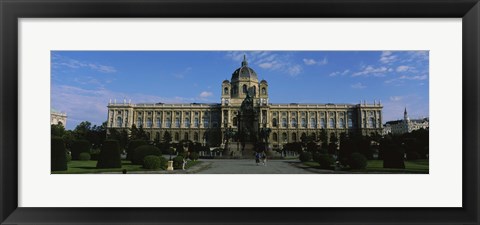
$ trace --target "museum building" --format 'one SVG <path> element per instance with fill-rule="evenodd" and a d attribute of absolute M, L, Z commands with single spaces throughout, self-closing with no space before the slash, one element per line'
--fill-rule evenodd
<path fill-rule="evenodd" d="M 115 129 L 128 129 L 134 126 L 143 128 L 151 140 L 161 140 L 165 132 L 169 131 L 174 142 L 189 140 L 212 146 L 221 146 L 230 139 L 227 133 L 231 132 L 239 134 L 240 118 L 242 104 L 247 98 L 251 101 L 254 118 L 251 132 L 258 133 L 261 128 L 269 128 L 270 134 L 267 140 L 272 148 L 281 148 L 286 143 L 300 141 L 302 136 L 313 136 L 317 138 L 324 128 L 329 136 L 343 133 L 357 132 L 367 135 L 374 133 L 382 134 L 382 106 L 379 101 L 369 105 L 365 101 L 358 104 L 324 104 L 318 103 L 308 104 L 292 103 L 282 104 L 269 102 L 269 86 L 266 80 L 259 81 L 257 73 L 249 67 L 245 56 L 240 68 L 236 69 L 231 76 L 231 80 L 224 80 L 221 85 L 221 102 L 212 104 L 200 103 L 192 103 L 188 104 L 140 103 L 134 104 L 125 100 L 119 103 L 115 102 L 108 103 L 108 120 L 107 127 Z"/>

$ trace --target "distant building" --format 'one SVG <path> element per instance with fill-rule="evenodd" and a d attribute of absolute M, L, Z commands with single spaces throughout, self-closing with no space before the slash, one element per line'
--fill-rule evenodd
<path fill-rule="evenodd" d="M 387 122 L 384 126 L 383 134 L 386 135 L 391 133 L 392 134 L 400 134 L 409 133 L 415 130 L 424 129 L 428 129 L 429 127 L 429 119 L 427 118 L 410 120 L 408 116 L 407 110 L 405 107 L 404 115 L 404 119 L 402 120 L 391 121 Z"/>
<path fill-rule="evenodd" d="M 67 118 L 67 114 L 62 112 L 57 112 L 53 110 L 51 112 L 51 125 L 63 125 L 61 126 L 66 127 Z"/>

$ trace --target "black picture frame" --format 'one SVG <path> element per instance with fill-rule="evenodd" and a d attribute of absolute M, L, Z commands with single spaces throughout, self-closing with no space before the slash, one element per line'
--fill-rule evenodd
<path fill-rule="evenodd" d="M 121 0 L 117 1 L 95 0 L 0 0 L 1 25 L 0 68 L 0 217 L 1 224 L 245 224 L 479 224 L 479 170 L 480 160 L 478 152 L 479 106 L 480 44 L 480 7 L 479 0 L 299 0 L 176 0 Z M 462 102 L 463 106 L 463 207 L 459 208 L 23 208 L 17 206 L 18 196 L 18 157 L 17 152 L 18 142 L 18 22 L 18 18 L 76 18 L 76 17 L 99 18 L 162 17 L 210 17 L 217 18 L 238 17 L 263 18 L 278 17 L 291 18 L 296 17 L 311 18 L 315 17 L 408 18 L 462 18 L 463 48 Z"/>

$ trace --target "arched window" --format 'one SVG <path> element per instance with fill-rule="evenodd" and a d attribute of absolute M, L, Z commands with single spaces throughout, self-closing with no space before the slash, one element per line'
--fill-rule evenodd
<path fill-rule="evenodd" d="M 256 96 L 256 86 L 253 86 L 253 96 Z"/>
<path fill-rule="evenodd" d="M 188 127 L 186 128 L 190 127 L 190 119 L 189 118 L 185 118 L 184 124 L 185 122 L 184 126 L 185 124 L 185 127 Z"/>
<path fill-rule="evenodd" d="M 282 127 L 287 127 L 287 119 L 286 118 L 282 118 Z"/>
<path fill-rule="evenodd" d="M 137 120 L 137 127 L 139 127 L 143 125 L 142 121 L 142 117 L 138 117 Z"/>
<path fill-rule="evenodd" d="M 199 136 L 197 132 L 195 132 L 194 135 L 194 141 L 198 142 L 199 138 Z"/>
<path fill-rule="evenodd" d="M 150 128 L 152 127 L 152 120 L 153 119 L 149 118 L 147 120 L 147 127 Z"/>
<path fill-rule="evenodd" d="M 284 132 L 283 134 L 282 132 L 282 139 L 285 143 L 286 142 L 288 141 L 287 136 L 288 135 Z"/>
<path fill-rule="evenodd" d="M 151 135 L 149 134 L 151 133 L 147 132 L 146 131 L 147 139 L 150 140 Z"/>
<path fill-rule="evenodd" d="M 188 133 L 184 133 L 184 140 L 189 140 L 189 134 Z"/>
<path fill-rule="evenodd" d="M 224 89 L 224 94 L 228 94 L 228 88 L 226 86 Z"/>
<path fill-rule="evenodd" d="M 294 117 L 293 119 L 292 117 L 291 122 L 292 127 L 297 127 L 297 121 Z"/>
<path fill-rule="evenodd" d="M 262 94 L 265 95 L 266 95 L 266 89 L 264 86 L 261 90 Z"/>
<path fill-rule="evenodd" d="M 296 133 L 292 133 L 292 142 L 296 142 L 297 141 L 297 137 Z"/>
<path fill-rule="evenodd" d="M 272 135 L 273 140 L 274 142 L 278 142 L 278 137 L 277 133 L 274 132 Z"/>
<path fill-rule="evenodd" d="M 160 132 L 156 132 L 155 138 L 156 140 L 160 140 Z"/>
<path fill-rule="evenodd" d="M 375 126 L 374 121 L 374 119 L 373 118 L 369 118 L 368 123 L 368 128 L 373 128 Z"/>
<path fill-rule="evenodd" d="M 326 119 L 322 118 L 320 120 L 320 126 L 321 128 L 325 128 L 325 120 Z"/>
<path fill-rule="evenodd" d="M 157 128 L 161 128 L 161 120 L 162 119 L 158 118 L 156 120 L 156 126 Z"/>
<path fill-rule="evenodd" d="M 204 117 L 203 119 L 204 127 L 207 128 L 209 127 L 209 121 L 207 117 Z"/>
<path fill-rule="evenodd" d="M 352 128 L 353 127 L 353 123 L 352 118 L 348 118 L 347 124 L 348 122 L 348 128 Z"/>
<path fill-rule="evenodd" d="M 177 132 L 175 132 L 174 136 L 174 140 L 177 141 L 179 141 L 179 133 Z"/>
<path fill-rule="evenodd" d="M 175 120 L 175 127 L 178 128 L 180 127 L 180 120 L 181 119 L 177 118 Z"/>
<path fill-rule="evenodd" d="M 172 119 L 168 118 L 166 120 L 166 126 L 167 128 L 171 128 L 171 120 Z"/>
<path fill-rule="evenodd" d="M 312 128 L 316 128 L 316 119 L 315 118 L 311 118 L 310 121 L 310 127 Z"/>
<path fill-rule="evenodd" d="M 329 123 L 329 128 L 334 128 L 335 126 L 335 122 L 333 118 L 330 118 Z"/>
<path fill-rule="evenodd" d="M 199 126 L 199 119 L 198 118 L 194 118 L 194 127 L 198 128 Z"/>
<path fill-rule="evenodd" d="M 243 87 L 243 93 L 246 94 L 248 90 L 247 89 L 247 85 L 244 84 Z"/>
<path fill-rule="evenodd" d="M 238 124 L 237 118 L 238 117 L 234 117 L 233 120 L 233 126 L 238 126 L 238 125 L 237 122 Z"/>
<path fill-rule="evenodd" d="M 339 120 L 339 126 L 340 128 L 344 128 L 345 127 L 344 120 L 345 119 L 341 118 Z"/>
<path fill-rule="evenodd" d="M 235 85 L 233 87 L 233 94 L 237 94 L 238 92 L 238 87 L 239 86 Z"/>
<path fill-rule="evenodd" d="M 121 117 L 117 117 L 117 121 L 116 124 L 117 122 L 116 126 L 118 127 L 122 127 L 122 118 Z M 61 123 L 60 121 L 59 123 Z"/>
<path fill-rule="evenodd" d="M 277 120 L 278 119 L 274 118 L 272 120 L 272 125 L 273 127 L 277 127 Z"/>
<path fill-rule="evenodd" d="M 302 127 L 305 128 L 307 127 L 306 119 L 304 118 L 302 118 L 301 121 Z"/>

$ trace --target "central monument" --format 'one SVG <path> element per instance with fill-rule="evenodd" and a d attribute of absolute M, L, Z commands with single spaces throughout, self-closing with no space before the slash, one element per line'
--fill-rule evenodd
<path fill-rule="evenodd" d="M 248 157 L 253 156 L 255 148 L 255 144 L 257 143 L 258 139 L 258 133 L 259 129 L 258 124 L 258 113 L 254 107 L 254 102 L 250 92 L 248 93 L 241 105 L 238 117 L 238 138 L 241 145 L 242 157 Z"/>

